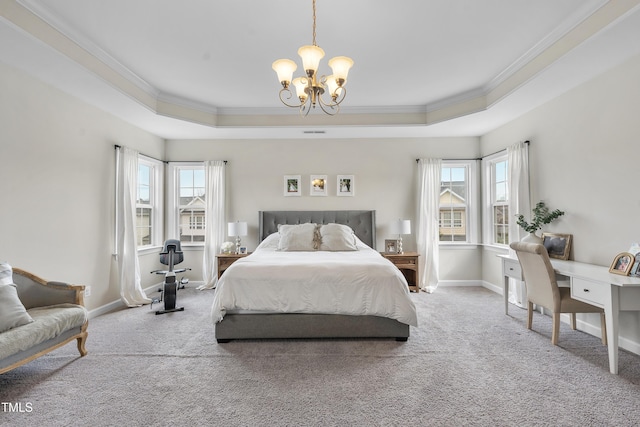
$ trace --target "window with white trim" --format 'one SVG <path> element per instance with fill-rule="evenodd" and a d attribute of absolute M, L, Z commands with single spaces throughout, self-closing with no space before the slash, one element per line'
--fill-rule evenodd
<path fill-rule="evenodd" d="M 162 181 L 163 171 L 162 162 L 149 158 L 145 156 L 139 155 L 138 160 L 138 171 L 136 205 L 136 242 L 138 249 L 160 245 L 162 241 Z"/>
<path fill-rule="evenodd" d="M 491 158 L 488 162 L 488 171 L 490 187 L 489 189 L 490 201 L 490 211 L 489 213 L 491 220 L 490 228 L 492 244 L 505 245 L 509 245 L 509 225 L 510 217 L 509 208 L 508 179 L 508 160 L 506 152 L 505 154 Z"/>
<path fill-rule="evenodd" d="M 439 242 L 464 243 L 470 243 L 477 242 L 477 224 L 478 210 L 476 198 L 478 181 L 476 177 L 477 172 L 476 161 L 453 161 L 443 160 L 441 174 L 441 188 L 439 204 L 440 208 L 439 219 Z"/>
<path fill-rule="evenodd" d="M 170 176 L 168 186 L 168 194 L 170 194 L 169 221 L 170 234 L 185 244 L 203 244 L 205 239 L 205 216 L 206 210 L 205 187 L 205 168 L 201 162 L 183 162 L 170 165 Z"/>

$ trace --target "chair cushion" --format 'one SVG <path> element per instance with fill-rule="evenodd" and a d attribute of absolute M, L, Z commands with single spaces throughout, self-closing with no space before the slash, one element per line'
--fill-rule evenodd
<path fill-rule="evenodd" d="M 33 319 L 31 323 L 18 327 L 12 329 L 0 334 L 0 360 L 19 352 L 24 351 L 34 346 L 60 335 L 66 331 L 83 325 L 88 319 L 88 311 L 82 306 L 71 304 L 59 304 L 46 307 L 41 307 L 30 309 L 29 312 Z"/>

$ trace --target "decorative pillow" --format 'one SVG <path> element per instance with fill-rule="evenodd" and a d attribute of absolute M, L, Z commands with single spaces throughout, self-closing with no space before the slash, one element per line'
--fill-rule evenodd
<path fill-rule="evenodd" d="M 278 251 L 314 251 L 318 249 L 318 243 L 316 238 L 315 238 L 317 225 L 314 223 L 304 223 L 306 224 L 288 225 L 279 225 L 278 229 L 280 236 L 278 244 Z"/>
<path fill-rule="evenodd" d="M 354 251 L 358 250 L 356 243 L 356 237 L 354 231 L 348 226 L 340 224 L 330 223 L 319 227 L 320 241 L 320 250 L 325 251 Z"/>
<path fill-rule="evenodd" d="M 19 299 L 15 285 L 11 284 L 0 284 L 0 333 L 4 332 L 10 329 L 33 322 L 33 320 Z"/>
<path fill-rule="evenodd" d="M 13 284 L 12 273 L 12 267 L 6 262 L 0 262 L 0 285 L 3 284 L 9 285 Z"/>

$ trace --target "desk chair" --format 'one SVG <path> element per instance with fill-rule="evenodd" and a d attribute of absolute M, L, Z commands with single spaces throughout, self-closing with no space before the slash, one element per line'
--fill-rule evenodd
<path fill-rule="evenodd" d="M 552 311 L 552 344 L 557 346 L 560 326 L 560 313 L 571 313 L 571 326 L 575 331 L 575 313 L 601 313 L 602 344 L 606 346 L 607 340 L 604 313 L 604 309 L 571 298 L 570 288 L 558 286 L 554 270 L 549 258 L 547 251 L 543 245 L 534 243 L 514 242 L 510 246 L 516 253 L 521 266 L 527 292 L 528 304 L 528 310 L 527 329 L 532 329 L 533 311 L 533 303 Z"/>
<path fill-rule="evenodd" d="M 192 269 L 184 268 L 174 269 L 174 265 L 179 264 L 184 261 L 184 256 L 181 247 L 180 241 L 175 239 L 169 239 L 164 242 L 162 251 L 160 253 L 160 262 L 170 268 L 167 270 L 155 270 L 150 273 L 163 274 L 165 277 L 162 288 L 160 289 L 161 295 L 160 299 L 152 302 L 151 307 L 153 307 L 153 302 L 159 302 L 164 300 L 164 310 L 158 310 L 155 314 L 163 314 L 176 311 L 183 311 L 184 307 L 176 308 L 176 291 L 183 288 L 189 280 L 183 277 L 179 282 L 176 282 L 176 273 L 181 273 Z"/>

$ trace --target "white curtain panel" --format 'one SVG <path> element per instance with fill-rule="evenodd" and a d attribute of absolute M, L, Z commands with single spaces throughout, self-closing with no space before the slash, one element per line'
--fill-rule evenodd
<path fill-rule="evenodd" d="M 531 210 L 530 199 L 529 173 L 528 154 L 528 144 L 521 142 L 507 148 L 508 164 L 507 178 L 508 182 L 509 207 L 509 238 L 510 242 L 520 241 L 527 233 L 516 223 L 515 218 L 516 214 L 522 214 L 529 220 Z M 510 278 L 509 289 L 509 301 L 519 307 L 527 307 L 527 297 L 525 283 Z M 510 249 L 510 255 L 516 257 L 515 252 Z"/>
<path fill-rule="evenodd" d="M 416 234 L 417 246 L 420 260 L 419 264 L 420 288 L 430 293 L 436 290 L 439 280 L 439 203 L 441 183 L 441 175 L 442 159 L 419 159 L 418 164 L 418 196 L 418 205 Z"/>
<path fill-rule="evenodd" d="M 225 241 L 225 228 L 226 224 L 225 219 L 225 161 L 205 161 L 205 183 L 206 187 L 205 192 L 206 209 L 205 226 L 205 240 L 203 260 L 203 278 L 204 284 L 197 289 L 214 289 L 217 283 L 217 263 L 216 256 L 222 243 Z"/>
<path fill-rule="evenodd" d="M 118 147 L 117 152 L 117 186 L 116 235 L 116 248 L 121 296 L 122 300 L 129 308 L 151 303 L 151 299 L 147 297 L 141 286 L 140 272 L 136 240 L 136 211 L 138 164 L 138 152 L 125 147 Z"/>

